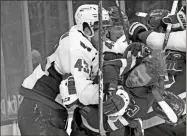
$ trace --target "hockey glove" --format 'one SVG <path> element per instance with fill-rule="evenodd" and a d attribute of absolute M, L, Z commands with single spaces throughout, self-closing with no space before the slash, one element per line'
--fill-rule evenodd
<path fill-rule="evenodd" d="M 136 42 L 140 41 L 138 37 L 138 35 L 142 32 L 148 31 L 147 27 L 143 24 L 139 22 L 135 22 L 131 24 L 129 28 L 129 32 L 130 38 L 132 41 Z"/>
<path fill-rule="evenodd" d="M 80 112 L 80 113 L 84 118 L 88 124 L 88 125 L 92 127 L 92 128 L 99 129 L 99 117 L 98 110 L 100 110 L 96 107 L 92 106 L 84 106 L 84 108 L 83 106 L 79 112 Z M 128 125 L 128 123 L 126 120 L 124 123 L 125 118 L 122 116 L 109 116 L 103 115 L 103 125 L 106 132 L 110 132 L 114 131 L 118 129 L 120 129 L 127 125 Z"/>
<path fill-rule="evenodd" d="M 155 10 L 151 10 L 147 15 L 145 19 L 146 19 L 146 24 L 149 30 L 152 30 L 158 32 L 163 32 L 163 30 L 168 26 L 165 24 L 161 23 L 162 18 L 166 16 L 167 16 L 170 11 L 163 9 L 153 9 Z"/>
<path fill-rule="evenodd" d="M 59 87 L 60 91 L 60 94 L 62 98 L 62 102 L 63 106 L 65 106 L 67 108 L 73 107 L 72 106 L 77 104 L 78 102 L 78 98 L 76 92 L 74 77 L 73 76 L 69 76 L 64 80 L 62 81 Z"/>
<path fill-rule="evenodd" d="M 171 92 L 167 91 L 164 91 L 163 99 L 171 108 L 174 112 L 177 117 L 177 122 L 173 122 L 169 119 L 167 114 L 172 114 L 171 112 L 166 114 L 167 110 L 166 108 L 164 112 L 163 110 L 157 102 L 154 102 L 152 106 L 154 111 L 157 115 L 165 120 L 166 120 L 167 123 L 175 125 L 175 124 L 179 124 L 181 121 L 181 119 L 180 119 L 184 111 L 185 107 L 185 102 L 179 97 Z"/>
<path fill-rule="evenodd" d="M 147 56 L 151 53 L 152 49 L 143 43 L 139 42 L 133 42 L 135 43 L 131 43 L 127 48 L 124 53 L 124 57 L 127 58 L 129 57 L 129 51 L 131 54 L 132 55 L 136 57 L 143 57 L 143 58 Z"/>
<path fill-rule="evenodd" d="M 130 100 L 129 96 L 127 92 L 121 89 L 118 89 L 117 92 L 113 92 L 111 96 L 109 96 L 109 97 L 103 104 L 103 111 L 105 115 L 116 116 L 123 115 L 125 112 L 127 107 L 128 107 Z"/>
<path fill-rule="evenodd" d="M 170 30 L 175 31 L 181 31 L 185 29 L 186 29 L 186 14 L 185 16 L 184 12 L 180 11 L 176 14 L 174 15 L 167 15 L 166 17 L 162 18 L 162 23 L 165 25 L 172 24 L 172 29 Z"/>

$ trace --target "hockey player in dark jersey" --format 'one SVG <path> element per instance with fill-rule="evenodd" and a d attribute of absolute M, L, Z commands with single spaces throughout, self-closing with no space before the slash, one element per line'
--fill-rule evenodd
<path fill-rule="evenodd" d="M 111 132 L 124 127 L 125 126 L 130 125 L 128 126 L 134 127 L 134 122 L 138 122 L 139 124 L 139 121 L 134 121 L 134 119 L 140 120 L 140 125 L 142 121 L 138 118 L 141 118 L 145 116 L 152 104 L 154 100 L 154 96 L 152 94 L 151 89 L 151 85 L 156 82 L 158 81 L 158 76 L 159 72 L 158 69 L 160 61 L 161 60 L 157 60 L 153 57 L 154 58 L 148 58 L 132 70 L 124 74 L 124 82 L 118 84 L 124 85 L 123 86 L 120 91 L 120 87 L 119 85 L 117 89 L 119 89 L 116 93 L 117 95 L 119 91 L 122 95 L 124 91 L 128 92 L 128 95 L 130 99 L 130 102 L 124 113 L 120 114 L 118 111 L 123 107 L 124 103 L 124 101 L 120 101 L 119 96 L 114 94 L 111 98 L 108 99 L 112 100 L 105 103 L 104 104 L 104 127 L 107 132 Z M 94 136 L 98 134 L 98 110 L 95 106 L 91 107 L 87 106 L 87 107 L 81 109 L 79 114 L 76 114 L 75 120 L 81 117 L 81 120 L 77 121 L 78 122 L 79 122 L 78 126 L 74 126 L 72 127 L 73 129 L 72 136 L 78 136 L 82 134 L 83 136 L 92 135 Z M 120 62 L 115 60 L 107 64 L 107 65 L 111 65 L 120 66 Z M 109 73 L 112 73 L 116 70 L 112 71 L 111 70 L 113 69 L 105 69 L 104 67 L 104 74 L 106 74 L 110 77 Z M 105 84 L 110 83 L 111 83 L 111 78 L 109 78 L 105 77 L 104 80 L 105 80 Z M 107 84 L 104 88 L 110 91 L 114 91 L 113 89 L 107 88 Z M 113 112 L 117 112 L 119 113 L 114 115 Z M 184 110 L 183 106 L 180 110 Z M 125 102 L 128 102 L 128 98 L 127 101 Z M 124 97 L 126 97 L 125 94 Z M 74 125 L 76 125 L 75 122 Z"/>
<path fill-rule="evenodd" d="M 161 18 L 159 23 L 156 26 L 162 29 L 163 31 L 166 27 L 167 23 L 169 23 L 173 24 L 172 26 L 172 30 L 169 39 L 169 41 L 166 47 L 168 50 L 166 51 L 167 59 L 166 57 L 167 63 L 167 67 L 168 75 L 165 87 L 166 87 L 168 91 L 172 92 L 176 95 L 178 95 L 183 99 L 187 98 L 185 93 L 186 91 L 186 53 L 185 55 L 186 49 L 186 19 L 185 15 L 186 11 L 186 6 L 185 6 L 181 8 L 181 9 L 177 14 L 173 15 L 167 15 L 167 14 Z M 151 112 L 151 113 L 147 114 L 147 116 L 151 115 L 150 117 L 146 119 L 145 123 L 150 124 L 145 131 L 145 136 L 156 136 L 160 135 L 165 136 L 185 136 L 186 134 L 185 115 L 187 113 L 183 113 L 184 115 L 181 120 L 184 122 L 180 124 L 174 127 L 174 126 L 169 123 L 169 124 L 162 120 L 158 118 Z M 164 35 L 164 31 L 160 32 L 157 28 L 154 32 L 149 26 L 155 26 L 151 24 L 147 25 L 148 29 L 142 24 L 140 23 L 134 23 L 133 29 L 137 32 L 141 32 L 138 35 L 134 33 L 133 36 L 136 40 L 141 41 L 145 43 L 152 48 L 158 48 L 162 47 Z M 153 10 L 154 14 L 151 13 L 147 16 L 154 15 L 150 17 L 154 23 L 154 17 L 155 15 L 159 15 L 160 10 Z M 150 19 L 148 22 L 151 23 Z M 135 38 L 137 35 L 139 37 Z M 146 123 L 146 122 L 150 122 L 151 123 Z M 135 27 L 138 29 L 134 29 Z M 150 29 L 149 31 L 146 30 Z"/>

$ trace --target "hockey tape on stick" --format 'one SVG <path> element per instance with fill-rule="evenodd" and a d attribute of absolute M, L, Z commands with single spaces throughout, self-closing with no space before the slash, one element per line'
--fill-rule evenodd
<path fill-rule="evenodd" d="M 167 27 L 165 37 L 164 36 L 163 50 L 164 51 L 167 45 L 169 37 L 171 30 L 172 24 L 168 24 Z M 179 0 L 174 0 L 172 7 L 171 14 L 172 15 L 174 15 L 177 9 L 178 1 Z"/>

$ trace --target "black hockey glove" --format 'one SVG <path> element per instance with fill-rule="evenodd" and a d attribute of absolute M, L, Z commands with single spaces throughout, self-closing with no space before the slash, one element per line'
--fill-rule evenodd
<path fill-rule="evenodd" d="M 180 11 L 176 14 L 174 15 L 167 15 L 166 17 L 162 18 L 162 23 L 166 25 L 171 24 L 172 24 L 172 26 L 171 30 L 174 31 L 181 31 L 185 29 L 186 29 L 186 14 L 185 16 L 184 12 Z"/>
<path fill-rule="evenodd" d="M 164 101 L 169 105 L 176 115 L 178 120 L 176 121 L 178 122 L 171 122 L 167 115 L 165 114 L 167 113 L 165 113 L 167 110 L 164 112 L 160 106 L 157 102 L 154 102 L 152 106 L 154 111 L 159 117 L 163 118 L 166 122 L 167 123 L 171 125 L 176 125 L 181 123 L 185 120 L 184 119 L 182 115 L 184 111 L 185 107 L 185 102 L 179 97 L 171 92 L 167 91 L 164 91 L 163 98 Z"/>
<path fill-rule="evenodd" d="M 124 53 L 124 58 L 128 58 L 129 56 L 129 51 L 130 53 L 130 54 L 136 57 L 143 57 L 143 58 L 149 55 L 150 54 L 151 54 L 152 49 L 145 44 L 140 42 L 133 42 L 135 43 L 131 43 L 127 48 Z"/>
<path fill-rule="evenodd" d="M 139 40 L 138 35 L 142 32 L 148 31 L 147 27 L 143 24 L 140 22 L 133 22 L 130 26 L 129 28 L 129 32 L 130 38 L 133 42 L 137 42 L 141 40 L 140 39 Z"/>
<path fill-rule="evenodd" d="M 126 110 L 127 106 L 128 107 L 130 100 L 128 93 L 125 90 L 119 89 L 116 91 L 112 92 L 112 95 L 110 96 L 109 97 L 103 104 L 103 111 L 105 115 L 117 116 L 122 115 L 123 115 Z"/>

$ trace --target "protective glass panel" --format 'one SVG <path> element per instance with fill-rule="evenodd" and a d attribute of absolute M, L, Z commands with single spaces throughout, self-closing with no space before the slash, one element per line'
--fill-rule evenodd
<path fill-rule="evenodd" d="M 1 27 L 2 31 L 1 36 L 1 74 L 1 79 L 2 83 L 1 90 L 1 122 L 5 122 L 9 120 L 13 119 L 16 117 L 20 101 L 21 101 L 21 97 L 18 92 L 23 79 L 25 77 L 24 68 L 25 70 L 24 59 L 24 49 L 23 28 L 22 21 L 23 21 L 21 9 L 20 1 L 4 1 L 2 2 L 1 3 Z"/>
<path fill-rule="evenodd" d="M 28 2 L 29 12 L 30 32 L 31 38 L 31 46 L 33 53 L 34 56 L 40 56 L 36 54 L 40 53 L 42 58 L 43 59 L 49 55 L 53 50 L 54 46 L 58 43 L 60 36 L 64 33 L 69 29 L 68 14 L 67 5 L 67 1 L 30 1 Z M 36 59 L 35 64 L 39 60 L 35 57 Z"/>
<path fill-rule="evenodd" d="M 58 43 L 60 36 L 64 33 L 69 29 L 68 14 L 67 5 L 67 1 L 27 1 L 29 2 L 21 1 L 2 1 L 1 4 L 1 27 L 2 31 L 1 36 L 1 81 L 1 125 L 10 124 L 17 116 L 18 109 L 23 97 L 19 95 L 19 89 L 25 77 L 29 75 L 28 68 L 28 64 L 32 63 L 34 67 L 43 59 L 51 53 L 56 43 Z M 29 61 L 27 57 L 29 53 L 32 57 Z M 26 31 L 29 33 L 29 35 L 26 35 Z"/>

